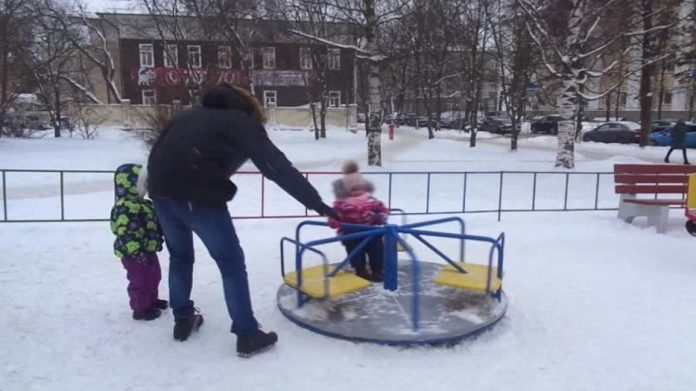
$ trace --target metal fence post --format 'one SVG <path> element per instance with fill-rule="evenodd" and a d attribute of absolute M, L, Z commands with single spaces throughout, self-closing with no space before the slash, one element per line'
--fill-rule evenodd
<path fill-rule="evenodd" d="M 503 187 L 503 176 L 504 172 L 501 171 L 500 174 L 499 190 L 498 209 L 498 222 L 502 221 L 501 220 L 502 199 Z"/>
<path fill-rule="evenodd" d="M 598 198 L 600 179 L 600 173 L 597 173 L 596 175 L 596 179 L 595 198 L 594 209 L 597 210 L 598 208 Z"/>
<path fill-rule="evenodd" d="M 426 214 L 428 214 L 430 210 L 429 208 L 430 202 L 431 179 L 431 173 L 427 173 L 427 184 L 426 203 Z"/>
<path fill-rule="evenodd" d="M 6 173 L 3 169 L 2 172 L 2 184 L 3 182 L 2 189 L 3 205 L 3 209 L 4 221 L 7 221 L 7 214 L 8 216 L 7 209 L 7 201 L 6 180 Z"/>
<path fill-rule="evenodd" d="M 60 197 L 61 217 L 61 221 L 65 221 L 64 195 L 64 171 L 60 171 Z"/>
<path fill-rule="evenodd" d="M 466 211 L 466 197 L 468 173 L 466 172 L 464 173 L 463 182 L 463 186 L 462 205 L 462 213 L 465 213 Z"/>
<path fill-rule="evenodd" d="M 536 210 L 535 209 L 536 194 L 537 184 L 537 174 L 538 173 L 534 172 L 533 177 L 533 185 L 532 204 L 532 211 Z"/>
<path fill-rule="evenodd" d="M 388 206 L 391 207 L 392 207 L 392 183 L 393 177 L 392 179 L 393 173 L 389 172 L 391 173 L 388 173 Z"/>
<path fill-rule="evenodd" d="M 564 205 L 563 210 L 566 211 L 567 209 L 568 194 L 569 182 L 569 173 L 565 173 L 565 182 L 564 201 Z"/>

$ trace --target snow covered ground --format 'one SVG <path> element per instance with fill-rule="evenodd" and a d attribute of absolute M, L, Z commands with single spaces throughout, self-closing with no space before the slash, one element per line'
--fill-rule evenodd
<path fill-rule="evenodd" d="M 498 223 L 494 214 L 463 215 L 469 232 L 492 236 L 504 231 L 507 239 L 505 289 L 511 301 L 505 318 L 489 332 L 452 348 L 396 348 L 336 340 L 309 333 L 286 320 L 276 308 L 275 295 L 280 282 L 278 239 L 292 234 L 299 220 L 237 220 L 235 224 L 246 253 L 255 312 L 265 329 L 278 331 L 281 339 L 274 350 L 246 361 L 235 356 L 218 271 L 198 241 L 193 297 L 207 319 L 200 332 L 183 344 L 171 339 L 172 318 L 170 311 L 157 321 L 142 323 L 131 320 L 125 289 L 125 273 L 111 252 L 112 238 L 106 223 L 0 224 L 0 341 L 0 387 L 1 391 L 94 389 L 101 390 L 340 390 L 397 390 L 446 389 L 535 391 L 540 390 L 696 390 L 696 341 L 692 335 L 696 318 L 696 263 L 693 258 L 696 241 L 684 231 L 682 213 L 673 210 L 667 234 L 659 235 L 642 220 L 630 225 L 616 219 L 615 212 L 509 213 Z M 426 140 L 425 130 L 399 129 L 395 141 L 384 138 L 384 165 L 364 171 L 420 171 L 533 170 L 554 171 L 555 138 L 546 136 L 524 138 L 517 152 L 508 152 L 508 139 L 481 133 L 477 148 L 469 148 L 466 134 L 441 131 L 434 140 Z M 145 149 L 129 133 L 106 129 L 98 140 L 63 139 L 15 140 L 0 139 L 0 168 L 113 169 L 121 162 L 145 160 Z M 315 141 L 309 132 L 270 131 L 271 137 L 302 171 L 336 171 L 347 157 L 365 163 L 365 136 L 334 129 L 326 140 Z M 577 171 L 610 171 L 615 162 L 660 162 L 666 149 L 586 143 L 577 146 Z M 47 198 L 39 193 L 53 179 L 37 177 L 13 177 L 8 201 L 31 205 Z M 110 178 L 80 178 L 83 199 L 73 207 L 87 207 L 109 195 Z M 449 193 L 442 191 L 435 201 L 447 204 Z M 166 277 L 167 251 L 160 254 Z M 167 296 L 166 279 L 160 286 L 162 298 Z M 33 213 L 43 213 L 47 206 L 37 206 Z M 328 252 L 337 256 L 343 251 L 337 247 Z M 321 188 L 328 200 L 331 191 Z M 425 215 L 408 221 L 429 219 Z"/>

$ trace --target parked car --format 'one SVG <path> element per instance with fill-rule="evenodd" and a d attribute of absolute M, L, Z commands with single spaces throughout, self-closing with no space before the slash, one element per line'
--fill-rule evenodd
<path fill-rule="evenodd" d="M 607 143 L 638 143 L 640 138 L 640 133 L 641 127 L 638 123 L 626 121 L 622 121 L 618 122 L 608 122 L 598 126 L 583 134 L 583 141 L 591 141 Z"/>
<path fill-rule="evenodd" d="M 651 144 L 661 146 L 671 146 L 672 138 L 671 133 L 674 127 L 672 126 L 668 128 L 659 132 L 654 132 L 650 134 L 650 140 Z M 686 144 L 687 148 L 696 148 L 696 123 L 689 122 L 685 124 L 688 126 L 686 137 Z"/>
<path fill-rule="evenodd" d="M 660 132 L 672 127 L 676 124 L 677 120 L 667 119 L 661 119 L 659 120 L 653 121 L 651 125 L 651 132 Z"/>
<path fill-rule="evenodd" d="M 546 133 L 552 135 L 558 135 L 558 122 L 563 120 L 560 116 L 556 115 L 549 115 L 536 120 L 531 123 L 531 133 Z"/>
<path fill-rule="evenodd" d="M 487 131 L 493 133 L 512 133 L 512 123 L 507 113 L 499 112 L 488 112 L 481 125 L 481 131 Z"/>
<path fill-rule="evenodd" d="M 440 113 L 440 124 L 442 128 L 449 129 L 458 129 L 454 126 L 462 122 L 461 120 L 465 117 L 465 113 L 460 111 L 448 111 Z"/>

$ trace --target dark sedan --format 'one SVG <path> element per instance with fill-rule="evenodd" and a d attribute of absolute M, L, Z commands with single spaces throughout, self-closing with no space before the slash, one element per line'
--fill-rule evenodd
<path fill-rule="evenodd" d="M 607 143 L 638 143 L 640 138 L 640 125 L 632 122 L 623 121 L 621 122 L 611 122 L 603 124 L 584 134 L 583 137 L 583 141 L 591 141 Z"/>
<path fill-rule="evenodd" d="M 509 117 L 505 116 L 497 116 L 491 117 L 487 116 L 484 120 L 481 126 L 481 130 L 493 133 L 512 133 L 512 123 Z"/>
<path fill-rule="evenodd" d="M 563 120 L 558 116 L 545 116 L 538 120 L 532 122 L 531 127 L 531 133 L 544 133 L 552 135 L 558 135 L 558 122 Z"/>

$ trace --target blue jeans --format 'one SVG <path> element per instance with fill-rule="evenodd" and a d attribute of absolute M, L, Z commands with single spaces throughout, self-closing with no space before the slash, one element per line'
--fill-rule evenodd
<path fill-rule="evenodd" d="M 225 300 L 232 323 L 231 332 L 240 335 L 249 335 L 257 332 L 259 326 L 253 314 L 249 290 L 244 254 L 235 231 L 230 215 L 226 208 L 215 209 L 196 206 L 189 203 L 159 198 L 153 198 L 154 207 L 165 237 L 166 245 L 170 255 L 169 279 L 170 305 L 176 318 L 192 316 L 194 312 L 194 304 L 191 298 L 193 265 L 194 261 L 193 232 L 201 239 L 211 256 L 216 262 L 222 276 Z"/>

